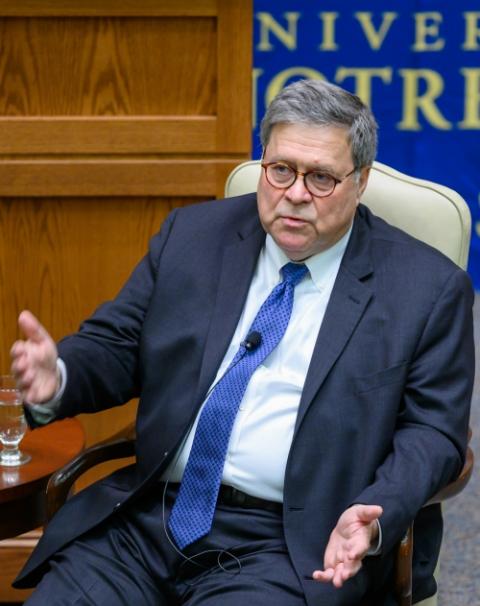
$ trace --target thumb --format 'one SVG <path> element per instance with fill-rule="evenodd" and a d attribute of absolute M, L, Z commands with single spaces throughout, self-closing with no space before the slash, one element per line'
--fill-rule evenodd
<path fill-rule="evenodd" d="M 356 512 L 359 520 L 363 522 L 368 523 L 373 521 L 381 517 L 383 510 L 381 506 L 375 505 L 357 505 L 357 510 Z"/>
<path fill-rule="evenodd" d="M 50 339 L 50 336 L 46 330 L 32 313 L 27 310 L 25 310 L 20 313 L 18 320 L 18 325 L 26 337 L 36 343 L 40 343 L 46 339 Z"/>

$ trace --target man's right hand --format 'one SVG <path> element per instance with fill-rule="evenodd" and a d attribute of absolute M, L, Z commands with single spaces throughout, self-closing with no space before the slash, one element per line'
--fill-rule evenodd
<path fill-rule="evenodd" d="M 58 355 L 55 343 L 49 334 L 34 315 L 28 311 L 22 311 L 18 318 L 19 327 L 27 339 L 16 341 L 11 348 L 11 355 L 12 361 L 11 370 L 17 381 L 20 390 L 25 401 L 35 403 L 42 403 L 52 399 L 60 386 L 60 378 L 56 363 Z"/>

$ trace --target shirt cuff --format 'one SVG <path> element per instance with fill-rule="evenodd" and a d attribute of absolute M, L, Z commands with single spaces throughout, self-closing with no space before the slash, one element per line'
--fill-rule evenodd
<path fill-rule="evenodd" d="M 60 406 L 62 397 L 65 390 L 67 379 L 67 371 L 65 363 L 58 357 L 56 363 L 60 378 L 60 385 L 53 398 L 48 401 L 40 403 L 29 402 L 25 403 L 34 421 L 40 425 L 44 425 L 54 420 Z"/>
<path fill-rule="evenodd" d="M 378 532 L 377 543 L 376 545 L 370 547 L 366 554 L 366 556 L 375 556 L 380 554 L 382 549 L 382 528 L 380 523 L 378 519 L 374 521 L 376 522 L 378 528 Z"/>

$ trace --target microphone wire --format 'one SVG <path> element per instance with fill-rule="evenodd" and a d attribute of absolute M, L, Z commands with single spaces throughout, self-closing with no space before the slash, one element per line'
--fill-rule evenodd
<path fill-rule="evenodd" d="M 192 564 L 207 571 L 211 570 L 212 566 L 207 566 L 195 560 L 209 554 L 217 554 L 217 566 L 224 572 L 230 575 L 235 576 L 241 572 L 242 566 L 240 559 L 231 552 L 226 549 L 209 549 L 203 550 L 190 556 L 186 556 L 177 546 L 174 541 L 169 532 L 166 520 L 166 495 L 168 486 L 171 479 L 167 477 L 164 481 L 162 497 L 162 524 L 164 532 L 168 542 L 174 551 L 183 559 L 178 571 L 179 573 L 186 564 Z M 261 332 L 253 331 L 247 335 L 245 339 L 240 345 L 244 350 L 241 355 L 234 363 L 229 366 L 223 374 L 211 387 L 204 398 L 206 403 L 217 384 L 243 359 L 246 354 L 255 350 L 261 344 Z M 171 471 L 174 470 L 189 433 L 187 430 L 184 440 L 177 450 L 176 456 L 169 466 Z M 222 561 L 222 556 L 229 558 L 236 565 L 236 569 L 230 571 Z M 187 586 L 194 586 L 196 581 L 189 583 L 184 581 Z"/>

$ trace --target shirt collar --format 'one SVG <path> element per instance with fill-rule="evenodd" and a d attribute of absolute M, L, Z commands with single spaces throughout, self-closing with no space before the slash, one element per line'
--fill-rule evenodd
<path fill-rule="evenodd" d="M 337 272 L 341 262 L 351 234 L 353 226 L 353 223 L 349 229 L 339 241 L 329 248 L 303 261 L 308 268 L 313 282 L 318 290 L 322 291 L 332 272 Z M 280 273 L 280 269 L 290 260 L 279 246 L 275 242 L 271 235 L 267 234 L 265 246 L 266 257 L 269 263 Z"/>

